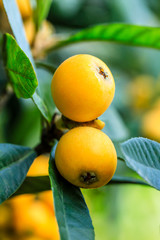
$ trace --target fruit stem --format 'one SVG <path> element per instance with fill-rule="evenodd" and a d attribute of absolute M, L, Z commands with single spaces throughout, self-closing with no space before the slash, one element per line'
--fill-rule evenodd
<path fill-rule="evenodd" d="M 55 118 L 55 124 L 57 128 L 57 129 L 61 130 L 65 131 L 63 130 L 71 129 L 76 127 L 87 126 L 96 128 L 100 130 L 102 130 L 104 128 L 105 124 L 104 122 L 98 119 L 95 119 L 91 121 L 85 122 L 76 122 L 69 119 L 62 115 L 60 115 Z"/>
<path fill-rule="evenodd" d="M 54 114 L 53 119 L 52 117 L 51 125 L 43 128 L 41 137 L 41 141 L 34 149 L 36 152 L 38 156 L 42 154 L 50 152 L 53 146 L 54 146 L 55 140 L 59 140 L 64 133 L 63 131 L 57 128 L 55 119 L 57 118 L 57 114 Z"/>

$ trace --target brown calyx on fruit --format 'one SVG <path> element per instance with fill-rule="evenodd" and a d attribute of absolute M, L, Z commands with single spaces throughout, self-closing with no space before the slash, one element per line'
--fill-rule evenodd
<path fill-rule="evenodd" d="M 99 67 L 99 74 L 101 74 L 104 78 L 105 80 L 108 76 L 108 75 L 106 71 L 101 67 Z"/>
<path fill-rule="evenodd" d="M 83 184 L 89 185 L 98 181 L 98 179 L 95 173 L 96 172 L 83 172 L 80 176 L 80 182 L 85 183 Z"/>

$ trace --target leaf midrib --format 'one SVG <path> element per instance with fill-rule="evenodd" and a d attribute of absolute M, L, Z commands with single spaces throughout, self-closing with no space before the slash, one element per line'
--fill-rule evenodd
<path fill-rule="evenodd" d="M 95 29 L 99 27 L 105 28 L 112 27 L 112 26 L 117 28 L 118 27 L 123 27 L 121 28 L 127 27 L 125 28 L 131 27 L 135 27 L 143 30 L 144 28 L 149 31 L 151 32 L 158 31 L 160 32 L 160 28 L 159 27 L 141 26 L 132 24 L 128 24 L 110 23 L 112 24 L 107 24 L 96 26 L 90 27 L 83 30 L 75 34 L 71 35 L 66 39 L 59 42 L 48 50 L 50 51 L 51 49 L 54 50 L 66 46 L 70 44 L 76 43 L 81 41 L 85 42 L 92 41 L 105 41 L 114 43 L 118 43 L 131 46 L 137 46 L 151 48 L 156 49 L 160 49 L 160 46 L 154 46 L 157 44 L 146 45 L 148 44 L 142 44 L 136 43 L 134 40 L 134 44 L 127 41 L 128 42 L 125 42 L 122 40 L 117 39 L 117 40 L 113 38 L 113 39 L 110 37 L 106 39 L 100 39 L 97 37 L 93 39 L 81 39 L 81 34 L 83 38 L 83 34 L 86 35 L 87 35 L 88 31 L 94 30 Z M 116 34 L 111 34 L 114 35 Z M 133 39 L 132 40 L 133 42 Z M 157 43 L 157 40 L 156 41 Z"/>
<path fill-rule="evenodd" d="M 27 75 L 24 75 L 21 73 L 14 70 L 10 68 L 6 67 L 6 70 L 10 71 L 20 76 L 21 77 L 22 77 L 31 81 L 32 81 L 36 78 L 30 78 L 25 76 Z"/>
<path fill-rule="evenodd" d="M 158 169 L 150 166 L 148 166 L 140 162 L 139 162 L 128 156 L 126 157 L 129 158 L 127 164 L 128 162 L 131 166 L 131 163 L 134 162 L 139 164 L 144 167 L 153 169 L 154 171 L 158 170 L 156 171 L 160 171 L 159 167 Z M 132 159 L 132 162 L 130 161 L 129 160 Z"/>
<path fill-rule="evenodd" d="M 69 228 L 67 222 L 67 216 L 65 208 L 65 204 L 63 203 L 65 203 L 64 198 L 64 194 L 62 190 L 60 190 L 60 194 L 62 201 L 63 205 L 62 203 L 63 212 L 64 214 L 63 213 L 64 217 L 65 225 L 66 225 L 67 237 L 68 240 L 70 239 L 69 230 Z M 62 186 L 61 187 L 62 189 Z"/>
<path fill-rule="evenodd" d="M 0 171 L 1 173 L 4 169 L 5 170 L 15 164 L 19 162 L 20 163 L 21 162 L 30 155 L 32 155 L 30 154 L 35 152 L 32 150 L 31 149 L 28 153 L 16 161 L 13 162 L 8 165 L 1 168 L 0 167 Z"/>

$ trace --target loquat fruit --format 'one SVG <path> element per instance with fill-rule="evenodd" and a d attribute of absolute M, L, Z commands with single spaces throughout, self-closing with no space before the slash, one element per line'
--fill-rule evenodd
<path fill-rule="evenodd" d="M 70 57 L 66 60 L 59 66 L 54 75 L 52 81 L 51 88 L 53 99 L 57 107 L 64 116 L 74 121 L 81 122 L 85 122 L 93 120 L 100 116 L 107 109 L 111 103 L 113 99 L 115 90 L 115 85 L 113 77 L 109 69 L 105 63 L 96 57 L 86 54 L 81 54 Z"/>
<path fill-rule="evenodd" d="M 71 183 L 79 187 L 86 188 L 95 188 L 100 187 L 108 183 L 111 179 L 116 169 L 117 162 L 117 158 L 116 151 L 112 142 L 108 136 L 104 133 L 97 129 L 90 127 L 76 127 L 71 130 L 62 136 L 57 146 L 55 154 L 55 163 L 60 174 L 67 180 Z"/>

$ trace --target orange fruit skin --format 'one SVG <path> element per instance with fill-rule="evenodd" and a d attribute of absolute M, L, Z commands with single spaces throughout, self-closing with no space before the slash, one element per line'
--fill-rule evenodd
<path fill-rule="evenodd" d="M 41 155 L 37 157 L 32 164 L 27 174 L 27 176 L 41 176 L 48 175 L 49 160 L 49 156 L 43 155 Z"/>
<path fill-rule="evenodd" d="M 59 66 L 54 75 L 52 81 L 51 88 L 53 99 L 57 107 L 63 115 L 72 120 L 79 122 L 84 122 L 93 120 L 100 116 L 107 109 L 111 103 L 113 99 L 115 90 L 115 85 L 113 77 L 109 69 L 106 64 L 96 57 L 89 55 L 85 54 L 81 54 L 70 57 L 66 60 Z"/>
<path fill-rule="evenodd" d="M 58 144 L 56 149 L 55 158 L 55 162 L 58 170 L 63 177 L 71 183 L 79 187 L 86 188 L 97 188 L 102 186 L 108 183 L 112 177 L 116 169 L 117 163 L 117 157 L 115 149 L 113 144 L 109 137 L 104 133 L 97 129 L 90 127 L 78 127 L 71 130 L 64 135 L 63 135 Z M 97 181 L 90 184 L 85 184 L 87 183 L 81 181 L 80 179 L 84 172 L 95 173 L 97 178 Z"/>

